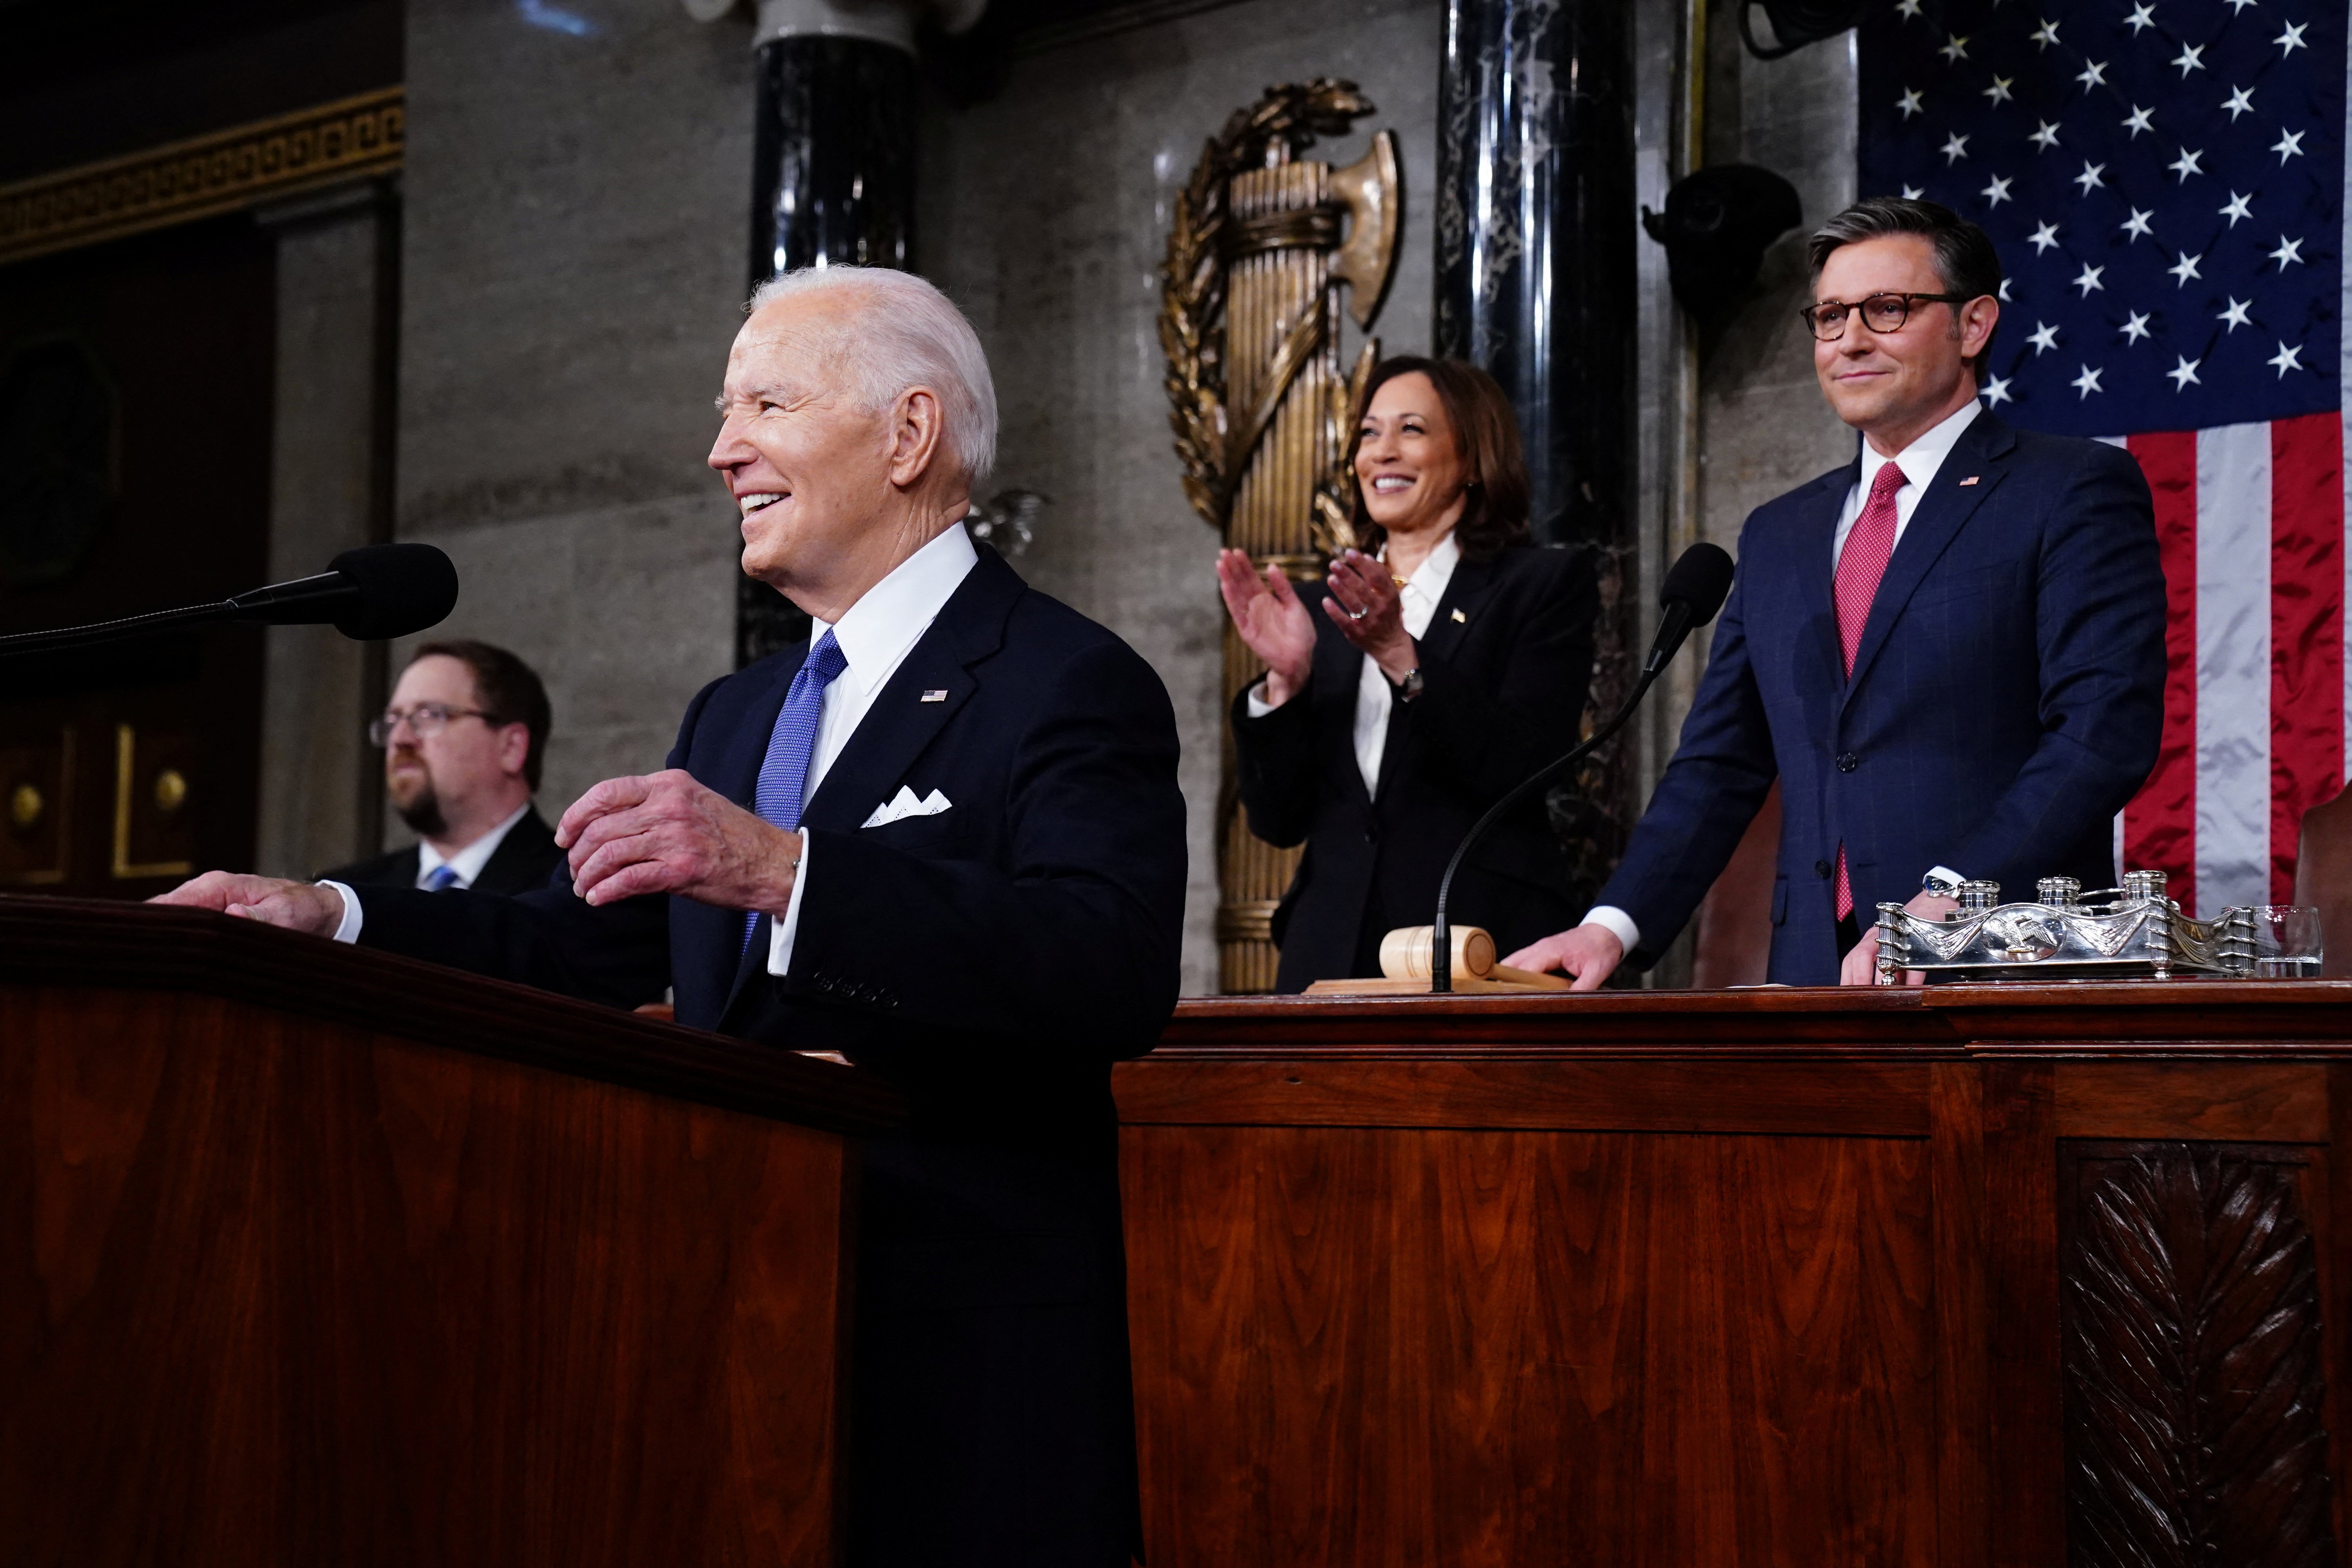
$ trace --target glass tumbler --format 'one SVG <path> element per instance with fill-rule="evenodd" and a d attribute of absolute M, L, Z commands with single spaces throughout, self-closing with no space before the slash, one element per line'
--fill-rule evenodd
<path fill-rule="evenodd" d="M 2310 906 L 2270 905 L 2252 909 L 2254 952 L 2253 975 L 2260 979 L 2319 979 L 2324 953 L 2318 909 Z"/>

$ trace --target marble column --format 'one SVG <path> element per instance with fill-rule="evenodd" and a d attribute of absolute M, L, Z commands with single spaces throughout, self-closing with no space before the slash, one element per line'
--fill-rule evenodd
<path fill-rule="evenodd" d="M 925 6 L 914 0 L 759 0 L 757 42 L 757 93 L 749 279 L 752 287 L 781 272 L 837 263 L 906 268 L 911 265 L 917 115 L 916 25 Z M 738 667 L 797 642 L 807 635 L 808 619 L 766 585 L 745 579 L 739 588 Z"/>
<path fill-rule="evenodd" d="M 1546 542 L 1588 541 L 1613 545 L 1629 541 L 1633 350 L 1637 297 L 1634 228 L 1632 22 L 1630 0 L 1448 0 L 1440 89 L 1434 340 L 1438 353 L 1470 359 L 1496 376 L 1518 411 L 1533 484 L 1535 529 Z"/>
<path fill-rule="evenodd" d="M 1599 548 L 1603 605 L 1590 714 L 1612 713 L 1631 686 L 1635 614 L 1634 359 L 1639 300 L 1635 247 L 1633 0 L 1447 0 L 1440 79 L 1433 339 L 1437 353 L 1465 358 L 1494 374 L 1518 414 L 1531 482 L 1531 521 L 1538 542 Z M 1554 826 L 1572 850 L 1578 897 L 1592 892 L 1614 864 L 1637 806 L 1630 754 L 1620 745 L 1606 748 L 1549 795 Z"/>

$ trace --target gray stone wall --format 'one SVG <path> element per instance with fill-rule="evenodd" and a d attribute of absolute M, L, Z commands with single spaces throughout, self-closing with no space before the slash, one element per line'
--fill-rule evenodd
<path fill-rule="evenodd" d="M 1213 920 L 1218 894 L 1213 832 L 1219 778 L 1221 617 L 1213 566 L 1217 540 L 1184 500 L 1169 431 L 1158 332 L 1159 265 L 1173 198 L 1189 176 L 1203 141 L 1270 84 L 1325 74 L 1354 79 L 1379 110 L 1365 132 L 1308 153 L 1345 164 L 1362 155 L 1371 128 L 1393 128 L 1401 140 L 1406 206 L 1398 273 L 1375 331 L 1390 352 L 1427 351 L 1432 283 L 1429 219 L 1442 5 L 1434 0 L 1255 0 L 1016 59 L 1000 95 L 970 110 L 933 107 L 924 127 L 918 231 L 919 267 L 968 310 L 990 353 L 1004 420 L 996 482 L 1051 495 L 1036 545 L 1019 565 L 1030 582 L 1118 631 L 1159 669 L 1175 703 L 1183 747 L 1182 783 L 1190 808 L 1191 871 L 1184 982 L 1188 994 L 1217 988 Z"/>
<path fill-rule="evenodd" d="M 700 684 L 730 668 L 738 522 L 704 458 L 716 426 L 710 410 L 744 292 L 752 91 L 749 23 L 696 26 L 674 5 L 580 5 L 584 35 L 526 23 L 523 9 L 454 0 L 411 0 L 406 40 L 409 105 L 396 533 L 441 545 L 456 561 L 465 588 L 457 612 L 436 635 L 477 636 L 512 647 L 547 679 L 556 717 L 541 805 L 551 816 L 598 778 L 660 767 L 685 705 Z"/>

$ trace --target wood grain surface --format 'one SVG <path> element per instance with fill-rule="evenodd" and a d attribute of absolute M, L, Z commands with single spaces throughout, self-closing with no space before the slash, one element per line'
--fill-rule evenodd
<path fill-rule="evenodd" d="M 1882 1563 L 1932 1558 L 1937 1491 L 1928 1158 L 1923 1141 L 1148 1126 L 1127 1131 L 1123 1143 L 1149 1561 L 1165 1564 Z"/>
<path fill-rule="evenodd" d="M 2322 1143 L 2328 1136 L 2327 1067 L 2323 1064 L 2176 1060 L 2063 1062 L 2054 1067 L 2056 1135 L 2071 1139 L 2175 1139 L 2240 1142 Z"/>
<path fill-rule="evenodd" d="M 214 996 L 0 984 L 0 1555 L 12 1564 L 826 1563 L 831 1559 L 839 1416 L 835 1351 L 843 1313 L 844 1144 L 837 1136 Z"/>

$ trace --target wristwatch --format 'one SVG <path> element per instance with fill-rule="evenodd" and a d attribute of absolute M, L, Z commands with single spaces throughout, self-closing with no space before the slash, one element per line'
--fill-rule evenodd
<path fill-rule="evenodd" d="M 1411 702 L 1421 695 L 1426 684 L 1420 668 L 1416 667 L 1406 674 L 1402 680 L 1390 683 L 1396 701 L 1402 703 Z"/>
<path fill-rule="evenodd" d="M 1948 868 L 1937 866 L 1929 869 L 1923 878 L 1921 892 L 1956 899 L 1964 879 Z"/>

